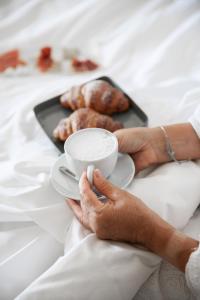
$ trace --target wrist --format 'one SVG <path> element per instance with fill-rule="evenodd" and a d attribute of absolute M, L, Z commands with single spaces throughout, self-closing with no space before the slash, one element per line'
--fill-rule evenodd
<path fill-rule="evenodd" d="M 199 243 L 198 241 L 191 238 L 191 237 L 187 236 L 183 233 L 176 230 L 173 234 L 168 242 L 167 246 L 162 256 L 164 258 L 172 264 L 179 269 L 184 272 L 185 270 L 186 265 L 191 254 L 191 253 L 197 249 Z"/>
<path fill-rule="evenodd" d="M 168 154 L 166 150 L 166 144 L 165 137 L 160 127 L 154 127 L 156 128 L 151 128 L 149 143 L 150 143 L 150 147 L 152 148 L 155 155 L 154 154 L 154 159 L 153 164 L 159 164 L 164 163 L 170 161 L 169 158 Z"/>
<path fill-rule="evenodd" d="M 152 215 L 149 217 L 148 226 L 148 238 L 146 238 L 145 243 L 145 247 L 147 247 L 152 252 L 161 256 L 164 252 L 169 241 L 173 235 L 175 231 L 175 228 L 162 219 L 160 216 L 153 212 L 152 211 Z"/>
<path fill-rule="evenodd" d="M 195 131 L 190 123 L 182 123 L 184 124 L 180 124 L 165 126 L 164 129 L 166 133 L 169 140 L 170 145 L 172 149 L 175 153 L 175 156 L 176 160 L 187 160 L 196 159 L 200 158 L 200 140 L 197 135 Z M 166 144 L 168 142 L 165 140 L 164 152 L 167 154 Z M 163 133 L 162 131 L 162 133 L 165 139 L 165 137 Z"/>
<path fill-rule="evenodd" d="M 162 219 L 159 215 L 149 208 L 148 207 L 144 208 L 143 206 L 141 218 L 141 224 L 139 227 L 138 233 L 136 239 L 135 238 L 135 234 L 134 221 L 132 231 L 134 234 L 133 240 L 130 241 L 134 243 L 136 242 L 151 251 L 157 254 L 161 253 L 162 252 L 162 248 L 171 237 L 172 236 L 175 229 L 169 224 Z M 133 217 L 135 217 L 135 207 L 134 209 L 134 213 Z M 139 219 L 138 222 L 140 221 Z"/>
<path fill-rule="evenodd" d="M 191 254 L 198 246 L 199 242 L 189 237 L 182 233 L 177 230 L 172 226 L 158 216 L 154 220 L 149 226 L 150 230 L 150 238 L 147 238 L 146 243 L 144 243 L 145 247 L 154 253 L 158 255 L 179 269 L 184 272 L 188 260 Z"/>

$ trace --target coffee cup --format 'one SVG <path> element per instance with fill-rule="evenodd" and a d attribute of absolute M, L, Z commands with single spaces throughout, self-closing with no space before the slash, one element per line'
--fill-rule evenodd
<path fill-rule="evenodd" d="M 89 128 L 85 129 L 82 129 L 72 134 L 68 138 L 65 142 L 64 147 L 66 158 L 70 169 L 76 176 L 79 180 L 84 170 L 85 172 L 86 170 L 88 179 L 91 184 L 93 183 L 93 173 L 94 169 L 99 169 L 104 177 L 108 177 L 113 171 L 115 167 L 117 161 L 118 155 L 118 140 L 114 134 L 104 129 L 98 128 Z"/>

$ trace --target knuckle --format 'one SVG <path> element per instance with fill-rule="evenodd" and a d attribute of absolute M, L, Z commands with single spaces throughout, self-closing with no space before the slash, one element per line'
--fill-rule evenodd
<path fill-rule="evenodd" d="M 106 229 L 104 217 L 99 214 L 96 214 L 94 222 L 94 226 L 96 235 L 99 239 L 103 239 L 102 240 L 107 238 L 107 230 L 104 229 Z"/>
<path fill-rule="evenodd" d="M 93 214 L 92 220 L 93 219 L 92 221 L 95 233 L 96 233 L 97 236 L 99 232 L 101 227 L 101 223 L 99 219 L 98 215 L 95 211 Z"/>
<path fill-rule="evenodd" d="M 101 185 L 101 189 L 103 193 L 105 192 L 111 194 L 112 194 L 113 190 L 113 188 L 110 183 L 109 183 L 105 181 L 103 181 Z"/>
<path fill-rule="evenodd" d="M 100 227 L 97 227 L 95 232 L 97 237 L 100 239 L 105 240 L 103 239 L 107 239 L 107 236 L 105 231 L 104 228 Z"/>
<path fill-rule="evenodd" d="M 80 194 L 84 196 L 87 192 L 88 191 L 87 187 L 83 186 L 82 186 L 80 190 Z"/>
<path fill-rule="evenodd" d="M 102 239 L 102 240 L 106 239 L 105 234 L 101 231 L 103 230 L 98 229 L 97 231 L 96 229 L 96 234 L 97 238 Z"/>

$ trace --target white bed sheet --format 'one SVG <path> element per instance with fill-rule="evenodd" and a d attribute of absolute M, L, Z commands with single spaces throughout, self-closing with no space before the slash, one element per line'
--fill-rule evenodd
<path fill-rule="evenodd" d="M 77 47 L 83 49 L 85 53 L 101 62 L 102 68 L 96 72 L 78 75 L 69 74 L 35 75 L 24 77 L 0 77 L 0 88 L 1 113 L 0 122 L 0 278 L 0 299 L 42 299 L 94 299 L 131 299 L 158 264 L 159 260 L 156 256 L 123 244 L 111 243 L 100 241 L 86 231 L 72 218 L 72 214 L 65 204 L 62 197 L 54 191 L 49 182 L 49 171 L 58 154 L 37 123 L 32 111 L 34 105 L 64 91 L 68 86 L 105 74 L 110 76 L 120 84 L 136 101 L 149 116 L 149 126 L 186 121 L 200 102 L 200 55 L 199 51 L 200 45 L 199 33 L 200 27 L 200 3 L 196 1 L 116 1 L 112 0 L 104 1 L 91 0 L 87 1 L 50 1 L 35 0 L 29 1 L 19 0 L 0 3 L 0 49 L 18 47 L 22 49 L 41 46 L 46 43 L 60 47 Z M 148 177 L 135 180 L 128 190 L 140 196 L 154 209 L 175 226 L 183 228 L 192 215 L 200 200 L 200 168 L 198 164 L 187 162 L 178 169 L 176 165 L 170 164 L 158 169 Z M 154 187 L 159 184 L 159 190 Z M 29 286 L 36 279 L 35 284 Z"/>

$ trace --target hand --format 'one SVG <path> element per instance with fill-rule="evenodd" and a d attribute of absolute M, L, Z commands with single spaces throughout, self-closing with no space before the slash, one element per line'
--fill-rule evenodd
<path fill-rule="evenodd" d="M 148 247 L 148 240 L 151 236 L 154 229 L 154 218 L 158 218 L 158 216 L 144 204 L 141 200 L 127 192 L 116 187 L 104 178 L 98 170 L 94 170 L 94 185 L 100 192 L 108 198 L 107 202 L 103 203 L 99 201 L 95 194 L 91 189 L 85 173 L 83 173 L 80 182 L 80 187 L 81 199 L 80 204 L 74 200 L 69 200 L 67 201 L 78 219 L 84 226 L 96 234 L 99 239 L 109 239 L 117 241 L 124 241 L 132 243 L 137 243 Z"/>
<path fill-rule="evenodd" d="M 119 151 L 123 153 L 129 153 L 133 159 L 136 167 L 136 171 L 138 172 L 150 166 L 166 162 L 169 160 L 168 156 L 165 150 L 165 140 L 163 136 L 162 132 L 160 128 L 131 128 L 127 129 L 116 130 L 115 134 L 117 137 L 119 145 Z"/>
<path fill-rule="evenodd" d="M 159 164 L 164 163 L 170 161 L 166 148 L 166 142 L 165 137 L 161 129 L 159 127 L 155 128 L 138 128 L 122 129 L 114 132 L 118 139 L 120 152 L 129 153 L 132 157 L 134 161 L 136 168 L 137 172 L 146 168 L 150 166 Z M 200 159 L 200 140 L 190 123 L 184 123 L 182 124 L 177 124 L 173 125 L 165 126 L 165 130 L 167 133 L 171 146 L 175 153 L 176 160 L 181 160 Z"/>
<path fill-rule="evenodd" d="M 98 170 L 94 170 L 94 184 L 97 189 L 108 198 L 107 202 L 103 203 L 99 201 L 94 193 L 91 189 L 85 173 L 81 176 L 80 185 L 81 199 L 80 204 L 76 201 L 71 199 L 67 200 L 69 205 L 80 222 L 87 228 L 96 234 L 99 239 L 109 240 L 121 241 L 140 244 L 156 254 L 164 258 L 182 271 L 184 271 L 188 260 L 191 254 L 198 246 L 199 242 L 177 231 L 169 224 L 162 219 L 154 212 L 145 205 L 141 200 L 125 191 L 116 187 L 109 182 L 100 174 Z"/>

